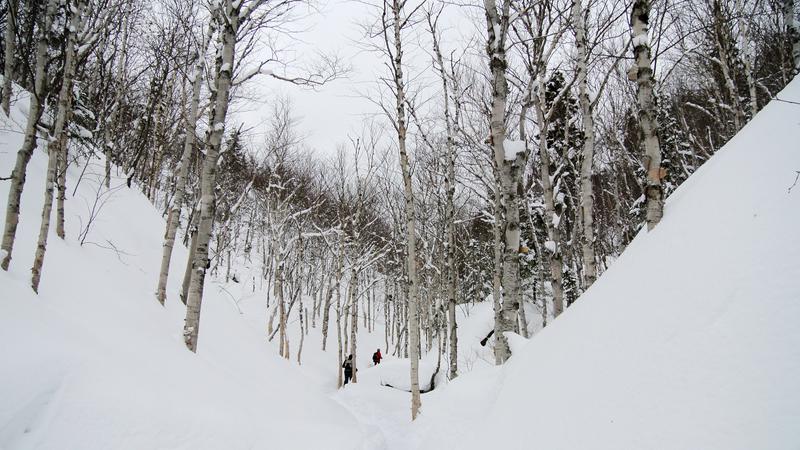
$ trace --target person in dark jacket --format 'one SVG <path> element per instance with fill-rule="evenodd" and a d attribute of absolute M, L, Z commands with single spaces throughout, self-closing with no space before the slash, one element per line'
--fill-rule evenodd
<path fill-rule="evenodd" d="M 378 365 L 380 362 L 382 358 L 382 356 L 379 348 L 373 355 L 372 358 L 374 365 Z"/>
<path fill-rule="evenodd" d="M 344 362 L 342 366 L 344 369 L 344 385 L 348 384 L 348 382 L 352 379 L 353 373 L 353 356 L 351 353 Z"/>

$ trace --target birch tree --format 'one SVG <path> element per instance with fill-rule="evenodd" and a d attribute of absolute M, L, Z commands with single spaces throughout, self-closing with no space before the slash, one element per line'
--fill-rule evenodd
<path fill-rule="evenodd" d="M 456 144 L 454 127 L 450 112 L 450 100 L 451 92 L 448 82 L 448 76 L 440 47 L 437 27 L 438 21 L 443 9 L 440 9 L 438 13 L 434 16 L 431 10 L 427 13 L 427 19 L 431 35 L 434 55 L 434 65 L 440 77 L 442 85 L 443 112 L 445 125 L 446 139 L 446 160 L 445 193 L 446 197 L 445 216 L 446 228 L 445 247 L 446 295 L 449 330 L 449 379 L 457 378 L 458 370 L 458 342 L 456 316 L 456 289 L 458 273 L 455 264 L 455 209 L 454 205 Z"/>
<path fill-rule="evenodd" d="M 661 158 L 655 100 L 653 90 L 653 70 L 651 64 L 651 53 L 648 34 L 651 6 L 650 0 L 636 0 L 633 4 L 630 22 L 632 27 L 635 77 L 637 85 L 638 114 L 642 140 L 644 144 L 644 168 L 646 173 L 644 193 L 646 201 L 646 219 L 648 230 L 652 230 L 663 217 L 663 198 Z"/>
<path fill-rule="evenodd" d="M 220 44 L 217 57 L 210 125 L 207 139 L 206 154 L 202 171 L 199 227 L 195 237 L 196 247 L 193 261 L 187 301 L 187 309 L 184 330 L 184 341 L 189 351 L 196 352 L 199 328 L 203 286 L 209 262 L 209 242 L 211 237 L 214 212 L 215 195 L 214 191 L 218 158 L 222 141 L 229 102 L 237 36 L 242 19 L 246 20 L 253 2 L 244 6 L 240 1 L 224 0 L 212 19 L 218 21 Z"/>
<path fill-rule="evenodd" d="M 29 109 L 23 144 L 17 154 L 15 165 L 12 173 L 9 191 L 1 251 L 2 261 L 0 265 L 3 270 L 7 270 L 11 261 L 19 219 L 21 198 L 26 179 L 27 166 L 38 143 L 37 138 L 38 125 L 44 109 L 44 105 L 47 94 L 46 66 L 48 61 L 48 35 L 56 15 L 58 0 L 48 0 L 44 16 L 40 18 L 41 22 L 36 48 L 35 71 Z"/>
<path fill-rule="evenodd" d="M 793 69 L 793 74 L 796 75 L 800 72 L 800 21 L 798 21 L 795 11 L 795 7 L 794 0 L 784 0 L 784 21 L 786 28 L 789 44 L 791 46 Z"/>
<path fill-rule="evenodd" d="M 17 14 L 17 0 L 7 0 L 5 45 L 3 83 L 0 101 L 0 106 L 5 114 L 9 117 L 10 111 L 10 99 L 12 92 L 13 71 L 15 58 L 15 53 Z"/>
<path fill-rule="evenodd" d="M 512 355 L 505 333 L 515 330 L 518 311 L 520 305 L 519 268 L 519 257 L 520 239 L 518 182 L 524 170 L 520 165 L 519 149 L 514 146 L 506 149 L 506 105 L 508 93 L 506 43 L 510 22 L 510 0 L 502 0 L 499 10 L 495 0 L 484 0 L 484 6 L 488 35 L 486 48 L 491 76 L 490 144 L 492 148 L 500 184 L 498 188 L 502 194 L 502 201 L 504 241 L 502 253 L 502 300 L 495 324 L 495 345 L 494 349 L 496 364 L 502 364 Z"/>
<path fill-rule="evenodd" d="M 402 34 L 411 26 L 413 14 L 421 8 L 422 3 L 407 11 L 407 0 L 384 0 L 382 6 L 380 35 L 383 39 L 385 46 L 383 50 L 389 61 L 391 80 L 386 80 L 391 87 L 394 95 L 394 114 L 388 112 L 389 108 L 385 108 L 396 131 L 400 165 L 402 173 L 406 236 L 406 262 L 408 314 L 407 323 L 409 332 L 408 347 L 410 362 L 411 412 L 412 421 L 417 418 L 421 405 L 419 379 L 420 339 L 418 294 L 419 290 L 419 281 L 417 273 L 417 240 L 415 201 L 407 145 L 407 117 L 406 112 L 407 100 L 406 83 L 403 70 L 403 45 Z"/>
<path fill-rule="evenodd" d="M 199 44 L 194 53 L 194 68 L 191 77 L 192 93 L 189 110 L 186 115 L 184 144 L 172 204 L 167 220 L 159 278 L 156 293 L 157 300 L 163 305 L 166 298 L 166 288 L 171 258 L 185 193 L 190 160 L 195 147 L 196 133 L 201 90 L 204 78 L 205 54 L 215 31 L 213 20 L 209 24 L 208 31 Z"/>
<path fill-rule="evenodd" d="M 54 195 L 54 189 L 60 157 L 63 161 L 63 170 L 66 170 L 66 147 L 68 143 L 66 137 L 66 130 L 71 113 L 73 97 L 72 86 L 74 78 L 77 52 L 76 45 L 77 37 L 83 28 L 85 0 L 78 0 L 75 4 L 69 3 L 72 14 L 67 29 L 67 40 L 65 48 L 62 86 L 59 94 L 55 121 L 48 145 L 48 163 L 43 208 L 37 248 L 32 269 L 31 287 L 37 294 L 45 255 Z"/>

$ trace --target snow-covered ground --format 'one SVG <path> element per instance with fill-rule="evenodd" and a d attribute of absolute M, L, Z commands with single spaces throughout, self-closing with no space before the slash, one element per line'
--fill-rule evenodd
<path fill-rule="evenodd" d="M 264 329 L 243 318 L 227 294 L 212 283 L 206 288 L 198 354 L 188 353 L 182 341 L 184 309 L 175 295 L 187 256 L 185 248 L 176 247 L 166 309 L 158 304 L 154 297 L 165 221 L 139 191 L 125 187 L 124 178 L 113 178 L 111 192 L 81 247 L 77 238 L 95 200 L 103 161 L 92 160 L 74 196 L 67 201 L 67 241 L 50 234 L 39 296 L 28 287 L 41 210 L 47 155 L 39 148 L 29 166 L 18 235 L 10 271 L 0 273 L 0 449 L 135 449 L 356 448 L 363 441 L 360 426 L 353 416 L 293 363 L 278 358 L 273 348 L 264 344 Z M 11 122 L 0 122 L 0 174 L 9 175 L 22 138 L 23 111 L 27 110 L 24 97 L 16 103 Z M 71 193 L 84 167 L 72 165 L 67 185 Z M 0 183 L 3 218 L 9 182 Z"/>
<path fill-rule="evenodd" d="M 444 431 L 444 411 L 435 410 L 430 433 L 447 433 L 449 448 L 644 449 L 800 449 L 800 199 L 800 182 L 794 186 L 800 166 L 800 105 L 775 100 L 669 198 L 662 222 L 651 232 L 643 231 L 604 275 L 564 315 L 528 342 L 515 341 L 514 356 L 495 378 L 470 373 L 447 386 L 438 402 L 457 402 L 463 393 L 479 389 L 498 392 L 468 407 L 484 411 L 475 421 L 462 421 L 454 432 Z M 796 79 L 777 97 L 800 103 L 800 79 Z"/>
<path fill-rule="evenodd" d="M 459 312 L 459 366 L 463 374 L 449 383 L 440 375 L 435 391 L 423 394 L 421 418 L 411 424 L 406 362 L 388 355 L 381 321 L 373 333 L 359 332 L 359 383 L 336 391 L 336 328 L 332 325 L 328 352 L 322 352 L 320 329 L 310 329 L 298 366 L 299 322 L 290 322 L 292 358 L 285 361 L 265 338 L 267 315 L 264 292 L 242 284 L 209 282 L 204 300 L 198 354 L 187 352 L 181 339 L 184 309 L 175 295 L 187 253 L 180 245 L 175 251 L 166 308 L 159 306 L 154 295 L 165 221 L 141 194 L 117 178 L 82 247 L 78 241 L 100 187 L 102 161 L 94 159 L 81 177 L 82 164 L 69 169 L 69 193 L 82 178 L 76 194 L 67 201 L 67 240 L 50 237 L 39 296 L 30 291 L 29 279 L 40 215 L 46 159 L 40 148 L 30 164 L 11 272 L 0 272 L 0 444 L 1 449 L 250 449 L 444 449 L 448 448 L 645 449 L 800 449 L 800 185 L 790 189 L 800 168 L 800 106 L 775 101 L 670 197 L 662 223 L 653 232 L 643 232 L 595 285 L 556 321 L 530 340 L 511 338 L 514 355 L 504 367 L 493 367 L 491 349 L 477 344 L 492 327 L 491 302 L 462 306 Z M 25 98 L 16 103 L 11 121 L 0 122 L 0 175 L 8 176 L 20 145 Z M 426 388 L 436 364 L 435 354 L 427 354 L 421 364 L 421 385 Z M 800 80 L 795 80 L 778 97 L 800 102 Z M 387 356 L 382 366 L 370 367 L 369 357 L 376 347 Z M 0 183 L 3 215 L 9 183 Z"/>

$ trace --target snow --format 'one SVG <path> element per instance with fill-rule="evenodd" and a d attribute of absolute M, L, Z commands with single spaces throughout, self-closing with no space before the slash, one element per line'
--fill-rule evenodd
<path fill-rule="evenodd" d="M 0 275 L 0 449 L 296 448 L 357 449 L 527 448 L 568 449 L 795 449 L 800 441 L 800 302 L 800 189 L 788 191 L 800 169 L 800 118 L 796 104 L 774 101 L 668 199 L 663 220 L 652 232 L 644 231 L 580 299 L 530 340 L 507 333 L 514 356 L 503 366 L 495 367 L 491 339 L 485 347 L 479 343 L 493 328 L 493 299 L 458 306 L 458 378 L 447 381 L 448 359 L 443 355 L 434 391 L 423 394 L 420 418 L 410 422 L 409 365 L 386 348 L 381 311 L 371 334 L 359 323 L 357 363 L 359 383 L 336 390 L 337 346 L 334 315 L 326 353 L 321 350 L 320 323 L 306 335 L 300 365 L 296 356 L 300 338 L 296 307 L 289 321 L 291 362 L 277 356 L 277 344 L 265 339 L 266 286 L 255 285 L 258 268 L 239 261 L 233 269 L 242 284 L 207 280 L 197 354 L 185 350 L 182 333 L 185 310 L 176 295 L 188 250 L 176 245 L 165 308 L 159 305 L 154 296 L 165 221 L 143 195 L 126 187 L 124 177 L 114 176 L 109 198 L 81 247 L 75 238 L 90 216 L 83 203 L 94 200 L 104 172 L 102 156 L 91 161 L 75 196 L 67 199 L 67 240 L 51 235 L 38 296 L 28 286 L 41 209 L 47 155 L 38 148 L 29 166 L 12 269 Z M 13 106 L 10 120 L 0 116 L 0 174 L 9 174 L 22 139 L 28 100 L 22 94 Z M 422 354 L 419 385 L 427 389 L 438 362 L 436 350 Z M 541 329 L 540 311 L 526 304 L 530 332 Z M 800 102 L 800 81 L 795 80 L 779 97 Z M 75 187 L 81 168 L 79 163 L 68 170 L 68 193 Z M 374 368 L 368 360 L 376 347 L 382 350 L 385 362 Z M 505 141 L 515 158 L 521 142 Z M 9 182 L 1 182 L 0 198 L 6 199 Z"/>
<path fill-rule="evenodd" d="M 800 327 L 800 232 L 800 193 L 786 193 L 800 165 L 800 123 L 797 105 L 772 101 L 763 111 L 668 199 L 663 220 L 652 232 L 642 231 L 618 260 L 571 308 L 521 348 L 500 371 L 497 397 L 483 399 L 484 413 L 448 435 L 449 447 L 469 449 L 538 447 L 552 449 L 795 449 L 800 441 Z M 470 373 L 447 386 L 442 402 L 456 402 L 458 384 L 477 383 Z M 800 80 L 794 80 L 779 97 L 800 102 Z M 449 421 L 444 417 L 434 417 L 432 430 Z"/>
<path fill-rule="evenodd" d="M 263 317 L 258 327 L 250 323 L 232 306 L 229 298 L 212 282 L 206 285 L 198 353 L 194 354 L 185 349 L 182 337 L 185 310 L 176 295 L 188 251 L 181 246 L 176 246 L 165 308 L 154 298 L 165 222 L 140 192 L 124 187 L 125 178 L 114 176 L 111 197 L 90 230 L 86 245 L 79 246 L 75 237 L 87 219 L 83 202 L 92 200 L 103 175 L 103 161 L 93 158 L 75 197 L 67 199 L 67 240 L 50 236 L 38 297 L 28 286 L 38 228 L 47 159 L 41 148 L 34 152 L 22 201 L 21 221 L 9 272 L 0 271 L 0 401 L 0 448 L 7 449 L 126 449 L 173 448 L 209 449 L 290 448 L 354 448 L 364 440 L 357 420 L 330 396 L 330 389 L 311 380 L 296 365 L 277 357 L 274 347 L 265 344 Z M 0 117 L 0 173 L 9 173 L 22 141 L 20 107 L 27 109 L 27 98 L 15 103 L 11 122 Z M 72 166 L 68 172 L 69 193 L 74 188 L 82 167 Z M 0 197 L 7 198 L 9 182 L 0 183 Z"/>
<path fill-rule="evenodd" d="M 635 48 L 641 46 L 645 46 L 649 45 L 648 36 L 645 32 L 644 34 L 638 35 L 633 38 L 632 43 L 633 48 Z"/>
<path fill-rule="evenodd" d="M 518 154 L 525 154 L 525 144 L 523 141 L 506 139 L 503 144 L 504 148 L 504 159 L 507 161 L 514 161 L 517 157 Z"/>

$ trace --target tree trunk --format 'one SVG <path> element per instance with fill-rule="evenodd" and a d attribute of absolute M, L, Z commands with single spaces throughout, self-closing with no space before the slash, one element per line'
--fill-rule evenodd
<path fill-rule="evenodd" d="M 48 49 L 48 36 L 46 32 L 40 31 L 36 49 L 36 63 L 34 79 L 34 91 L 30 98 L 30 105 L 23 144 L 17 154 L 15 165 L 12 173 L 7 205 L 2 244 L 0 248 L 0 255 L 2 259 L 0 267 L 7 271 L 12 257 L 12 252 L 19 220 L 21 198 L 26 179 L 27 166 L 37 145 L 37 126 L 43 112 L 43 106 L 45 98 L 47 53 Z M 56 0 L 49 0 L 41 30 L 50 30 L 55 16 L 58 3 Z"/>
<path fill-rule="evenodd" d="M 216 79 L 214 85 L 216 92 L 211 117 L 211 121 L 201 184 L 200 219 L 197 235 L 197 248 L 193 264 L 184 330 L 184 337 L 187 348 L 196 353 L 202 300 L 202 290 L 209 261 L 208 256 L 208 247 L 212 232 L 217 166 L 227 113 L 232 76 L 241 3 L 233 0 L 225 0 L 224 11 L 219 11 L 220 16 L 221 43 L 220 55 L 218 59 Z"/>
<path fill-rule="evenodd" d="M 65 172 L 67 163 L 66 159 L 68 141 L 66 137 L 66 130 L 71 113 L 72 103 L 72 84 L 75 70 L 76 56 L 76 36 L 82 30 L 84 2 L 79 0 L 70 20 L 65 51 L 62 85 L 59 94 L 55 123 L 48 145 L 48 165 L 45 190 L 45 195 L 38 241 L 32 272 L 31 286 L 37 294 L 45 255 L 54 195 L 54 184 L 56 180 L 60 156 L 63 160 L 63 168 Z M 60 227 L 59 235 L 63 235 L 63 223 Z"/>
<path fill-rule="evenodd" d="M 544 221 L 548 237 L 544 251 L 548 256 L 551 284 L 553 296 L 553 317 L 557 317 L 564 311 L 563 276 L 563 258 L 561 250 L 560 217 L 556 209 L 554 198 L 555 194 L 550 171 L 550 162 L 547 138 L 547 132 L 549 125 L 544 113 L 544 100 L 540 96 L 536 108 L 540 126 L 539 137 L 539 150 L 541 162 L 540 166 L 541 180 L 544 195 L 545 216 Z M 543 96 L 544 88 L 544 81 L 540 77 L 539 84 L 539 91 Z"/>
<path fill-rule="evenodd" d="M 520 232 L 519 223 L 519 200 L 518 189 L 523 170 L 520 166 L 520 158 L 517 153 L 507 153 L 505 147 L 506 132 L 505 128 L 508 87 L 506 72 L 507 65 L 505 43 L 509 22 L 510 1 L 504 1 L 499 12 L 495 0 L 484 0 L 484 7 L 486 16 L 488 37 L 486 49 L 492 76 L 492 98 L 490 124 L 490 142 L 494 155 L 494 162 L 497 168 L 502 198 L 504 246 L 502 252 L 502 301 L 499 314 L 496 314 L 494 351 L 496 363 L 501 365 L 512 355 L 505 333 L 515 330 L 520 302 L 519 267 Z"/>
<path fill-rule="evenodd" d="M 194 148 L 200 96 L 203 78 L 204 56 L 206 49 L 205 43 L 195 56 L 196 60 L 192 81 L 192 98 L 189 112 L 186 118 L 184 146 L 172 204 L 167 220 L 165 237 L 159 277 L 156 294 L 157 300 L 164 306 L 166 295 L 166 288 L 174 243 L 185 193 L 186 182 L 190 161 Z"/>
<path fill-rule="evenodd" d="M 10 99 L 12 92 L 13 71 L 15 59 L 16 30 L 17 16 L 17 0 L 7 0 L 7 5 L 4 66 L 2 96 L 0 103 L 3 111 L 7 117 L 10 115 Z"/>
<path fill-rule="evenodd" d="M 400 162 L 403 179 L 407 238 L 406 242 L 407 246 L 408 296 L 408 313 L 409 343 L 411 399 L 411 412 L 412 420 L 416 419 L 421 406 L 419 379 L 419 351 L 420 335 L 418 311 L 418 284 L 416 254 L 416 218 L 412 182 L 406 145 L 405 85 L 402 69 L 402 54 L 401 29 L 406 19 L 401 18 L 401 9 L 405 3 L 398 0 L 393 0 L 392 5 L 394 41 L 394 75 L 396 102 L 396 127 L 398 142 Z"/>
<path fill-rule="evenodd" d="M 575 31 L 578 75 L 577 73 L 578 96 L 581 110 L 584 139 L 580 176 L 581 184 L 580 198 L 582 225 L 582 251 L 585 281 L 584 285 L 586 289 L 597 279 L 597 268 L 594 247 L 594 202 L 592 177 L 595 137 L 592 101 L 589 97 L 587 75 L 588 54 L 584 13 L 581 0 L 574 0 L 572 14 Z"/>
<path fill-rule="evenodd" d="M 187 234 L 191 235 L 191 239 L 188 258 L 184 273 L 181 289 L 179 296 L 182 303 L 186 306 L 188 299 L 188 295 L 192 272 L 192 267 L 197 248 L 197 242 L 196 238 L 199 219 L 199 215 L 196 213 L 190 221 Z"/>
<path fill-rule="evenodd" d="M 784 22 L 786 25 L 788 38 L 792 51 L 793 75 L 800 73 L 800 22 L 797 20 L 795 15 L 794 0 L 784 0 Z"/>
<path fill-rule="evenodd" d="M 651 56 L 648 35 L 649 16 L 652 3 L 648 0 L 636 0 L 633 5 L 631 20 L 633 32 L 634 55 L 636 66 L 637 96 L 639 107 L 639 118 L 642 139 L 645 148 L 644 165 L 646 173 L 645 193 L 646 201 L 646 219 L 649 231 L 656 226 L 663 216 L 663 196 L 660 142 L 657 133 L 658 127 L 655 101 L 653 93 L 653 73 L 651 65 Z"/>
<path fill-rule="evenodd" d="M 449 98 L 450 93 L 446 71 L 434 23 L 430 21 L 434 53 L 443 88 L 443 102 L 445 125 L 447 135 L 446 146 L 447 151 L 446 158 L 446 166 L 445 187 L 446 195 L 445 218 L 447 228 L 445 241 L 446 267 L 446 292 L 449 332 L 449 379 L 457 378 L 458 370 L 458 357 L 457 347 L 458 341 L 456 315 L 456 285 L 458 276 L 455 264 L 455 210 L 454 205 L 455 181 L 455 142 L 453 125 L 450 114 Z"/>
<path fill-rule="evenodd" d="M 349 290 L 350 298 L 349 302 L 351 315 L 350 338 L 350 354 L 354 356 L 352 362 L 353 372 L 351 382 L 353 383 L 357 383 L 357 340 L 358 318 L 358 272 L 354 266 L 351 270 L 350 281 L 349 279 L 350 286 Z"/>

